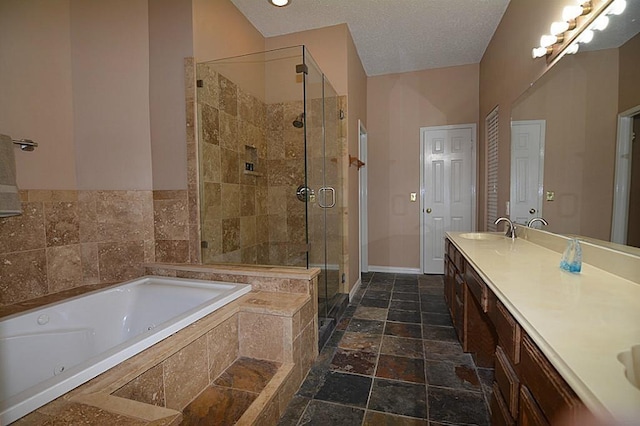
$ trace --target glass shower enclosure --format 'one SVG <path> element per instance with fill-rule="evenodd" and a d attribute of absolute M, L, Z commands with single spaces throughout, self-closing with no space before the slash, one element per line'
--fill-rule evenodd
<path fill-rule="evenodd" d="M 317 267 L 321 269 L 318 288 L 320 327 L 324 318 L 330 318 L 341 300 L 342 264 L 342 161 L 340 108 L 337 94 L 305 47 L 298 46 L 196 64 L 201 225 L 202 263 L 232 263 L 282 266 Z"/>

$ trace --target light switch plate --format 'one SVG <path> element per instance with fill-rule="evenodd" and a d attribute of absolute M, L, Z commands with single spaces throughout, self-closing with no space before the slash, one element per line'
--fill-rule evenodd
<path fill-rule="evenodd" d="M 417 193 L 413 192 L 411 193 L 410 194 L 410 201 L 412 202 L 416 202 L 417 200 Z"/>
<path fill-rule="evenodd" d="M 555 192 L 553 191 L 546 191 L 546 201 L 554 201 L 555 196 Z"/>

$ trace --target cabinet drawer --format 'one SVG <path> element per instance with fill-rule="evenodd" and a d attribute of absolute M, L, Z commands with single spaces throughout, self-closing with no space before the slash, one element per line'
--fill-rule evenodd
<path fill-rule="evenodd" d="M 453 260 L 454 264 L 460 273 L 462 274 L 464 273 L 464 269 L 465 263 L 464 258 L 459 250 L 458 250 L 453 246 L 452 246 L 454 251 L 453 256 Z"/>
<path fill-rule="evenodd" d="M 488 289 L 486 285 L 476 272 L 470 265 L 466 264 L 465 267 L 465 274 L 464 272 L 465 281 L 469 290 L 473 295 L 478 302 L 484 313 L 488 313 Z"/>
<path fill-rule="evenodd" d="M 461 274 L 456 273 L 455 276 L 454 282 L 455 294 L 460 300 L 460 301 L 464 302 L 464 280 Z"/>
<path fill-rule="evenodd" d="M 520 390 L 520 406 L 518 422 L 519 426 L 548 426 L 549 424 L 536 402 L 534 398 L 526 386 L 522 386 Z"/>
<path fill-rule="evenodd" d="M 512 417 L 516 419 L 518 411 L 519 385 L 519 380 L 515 371 L 501 347 L 497 345 L 496 349 L 495 376 L 495 384 L 499 390 L 507 405 Z"/>
<path fill-rule="evenodd" d="M 520 376 L 522 385 L 527 387 L 547 419 L 552 421 L 560 414 L 567 414 L 572 417 L 584 406 L 577 396 L 528 336 L 524 336 L 522 343 L 520 370 Z"/>
<path fill-rule="evenodd" d="M 494 381 L 493 387 L 492 398 L 490 403 L 491 415 L 491 426 L 509 426 L 516 425 L 507 406 L 496 383 Z"/>
<path fill-rule="evenodd" d="M 520 353 L 521 327 L 507 310 L 502 303 L 498 300 L 494 309 L 490 311 L 491 318 L 494 324 L 498 338 L 498 344 L 503 348 L 504 352 L 508 357 L 513 365 L 517 365 L 520 361 Z"/>

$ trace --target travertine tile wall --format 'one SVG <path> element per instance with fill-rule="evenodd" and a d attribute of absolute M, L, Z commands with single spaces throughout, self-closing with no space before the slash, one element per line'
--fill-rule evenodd
<path fill-rule="evenodd" d="M 293 127 L 292 122 L 303 110 L 302 101 L 269 105 L 245 91 L 213 68 L 210 64 L 197 64 L 197 79 L 202 81 L 197 89 L 197 101 L 200 147 L 200 180 L 202 184 L 200 207 L 202 218 L 203 239 L 207 244 L 202 250 L 203 263 L 219 263 L 268 264 L 306 266 L 305 204 L 295 198 L 296 187 L 304 182 L 304 130 Z M 253 162 L 253 171 L 245 170 L 245 162 Z"/>
<path fill-rule="evenodd" d="M 143 263 L 155 261 L 153 197 L 151 191 L 100 191 L 29 190 L 21 192 L 24 215 L 0 219 L 0 305 L 11 304 L 86 284 L 90 284 L 122 281 L 143 275 Z"/>

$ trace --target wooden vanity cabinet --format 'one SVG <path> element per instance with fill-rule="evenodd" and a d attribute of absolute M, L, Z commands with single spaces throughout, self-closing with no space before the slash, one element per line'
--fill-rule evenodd
<path fill-rule="evenodd" d="M 491 290 L 470 263 L 468 263 L 454 245 L 447 238 L 445 261 L 445 296 L 451 312 L 453 321 L 464 351 L 473 353 L 478 366 L 494 367 L 493 397 L 490 404 L 492 425 L 547 426 L 561 414 L 572 416 L 584 409 L 582 402 L 526 333 L 510 312 Z"/>

